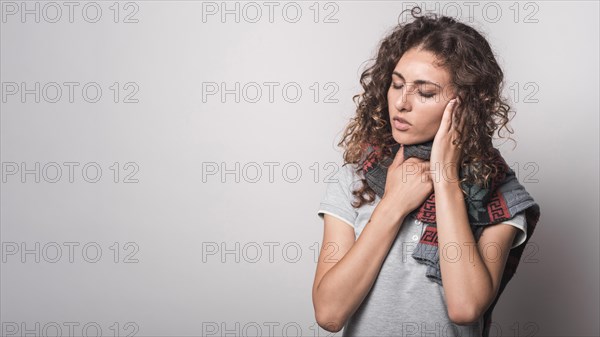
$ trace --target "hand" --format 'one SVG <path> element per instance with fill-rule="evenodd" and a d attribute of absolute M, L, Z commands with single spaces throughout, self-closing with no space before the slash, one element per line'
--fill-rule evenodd
<path fill-rule="evenodd" d="M 431 169 L 430 173 L 430 177 L 434 184 L 451 182 L 449 183 L 459 182 L 459 168 L 461 156 L 461 150 L 457 145 L 453 145 L 452 142 L 458 139 L 458 135 L 456 129 L 463 131 L 464 122 L 464 118 L 459 122 L 454 121 L 454 112 L 460 103 L 458 97 L 449 101 L 444 111 L 440 126 L 434 138 L 430 160 Z"/>
<path fill-rule="evenodd" d="M 418 158 L 411 157 L 405 160 L 404 157 L 404 147 L 401 146 L 387 172 L 385 191 L 381 202 L 388 203 L 391 208 L 398 211 L 399 216 L 405 215 L 422 205 L 433 191 L 433 185 L 429 173 L 429 162 Z"/>

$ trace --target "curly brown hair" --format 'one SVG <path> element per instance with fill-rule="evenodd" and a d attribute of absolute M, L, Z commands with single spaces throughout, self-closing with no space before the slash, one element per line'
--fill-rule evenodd
<path fill-rule="evenodd" d="M 357 106 L 356 114 L 345 128 L 342 139 L 337 145 L 344 149 L 344 165 L 359 163 L 356 172 L 360 174 L 362 170 L 362 163 L 366 158 L 368 146 L 374 146 L 376 158 L 383 160 L 392 156 L 391 147 L 397 143 L 393 140 L 388 111 L 387 93 L 391 83 L 391 75 L 396 65 L 405 52 L 416 46 L 435 55 L 440 65 L 449 72 L 451 82 L 461 103 L 454 111 L 455 121 L 464 118 L 464 129 L 471 131 L 467 134 L 457 130 L 457 145 L 461 150 L 461 187 L 463 182 L 484 186 L 498 174 L 500 169 L 494 161 L 492 139 L 495 131 L 505 127 L 510 134 L 514 132 L 508 128 L 510 106 L 501 95 L 504 75 L 488 42 L 477 30 L 450 17 L 429 13 L 420 17 L 421 8 L 417 6 L 409 10 L 414 20 L 396 25 L 380 43 L 374 62 L 361 74 L 360 82 L 364 92 L 353 96 L 353 100 Z M 375 201 L 375 193 L 368 185 L 363 174 L 362 179 L 362 187 L 352 193 L 359 200 L 352 203 L 357 208 L 368 202 Z"/>

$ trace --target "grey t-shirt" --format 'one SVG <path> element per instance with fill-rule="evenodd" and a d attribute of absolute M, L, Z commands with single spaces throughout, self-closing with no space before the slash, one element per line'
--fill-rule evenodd
<path fill-rule="evenodd" d="M 443 287 L 425 276 L 427 266 L 414 260 L 411 255 L 427 224 L 418 220 L 413 216 L 406 217 L 392 246 L 370 291 L 354 314 L 350 317 L 344 326 L 343 336 L 466 336 L 473 337 L 482 335 L 483 317 L 474 325 L 457 325 L 451 322 L 448 315 Z M 355 173 L 356 164 L 349 164 L 340 168 L 333 178 L 336 182 L 327 184 L 326 193 L 319 206 L 318 216 L 323 218 L 326 213 L 338 218 L 354 228 L 356 240 L 360 235 L 375 208 L 381 199 L 377 196 L 373 204 L 365 204 L 357 209 L 350 206 L 354 198 L 351 192 L 361 186 L 360 176 Z M 526 240 L 526 224 L 524 214 L 520 213 L 508 221 L 502 221 L 521 229 L 513 242 L 512 249 Z"/>

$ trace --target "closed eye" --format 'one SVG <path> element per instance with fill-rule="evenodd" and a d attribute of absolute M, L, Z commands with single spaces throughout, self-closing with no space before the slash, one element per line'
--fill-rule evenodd
<path fill-rule="evenodd" d="M 419 90 L 419 94 L 423 97 L 427 98 L 431 98 L 431 97 L 435 96 L 435 93 L 424 93 L 420 91 Z M 393 83 L 392 86 L 395 89 L 401 89 L 405 86 L 403 84 L 397 85 Z"/>

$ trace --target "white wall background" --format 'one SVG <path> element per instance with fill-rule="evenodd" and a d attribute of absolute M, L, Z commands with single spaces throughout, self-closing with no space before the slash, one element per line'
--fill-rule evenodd
<path fill-rule="evenodd" d="M 355 111 L 351 96 L 359 92 L 358 76 L 380 40 L 409 3 L 387 1 L 283 2 L 220 2 L 181 1 L 87 2 L 25 2 L 2 1 L 1 44 L 1 158 L 2 162 L 0 300 L 2 335 L 57 334 L 94 335 L 99 327 L 104 335 L 169 336 L 214 335 L 327 335 L 314 322 L 311 291 L 323 222 L 315 215 L 329 177 L 342 163 L 341 150 L 335 147 L 345 124 Z M 510 141 L 498 147 L 540 206 L 543 215 L 516 274 L 493 313 L 496 325 L 505 336 L 595 336 L 599 335 L 599 200 L 598 1 L 551 1 L 545 2 L 417 2 L 438 13 L 454 16 L 479 28 L 489 39 L 506 74 L 506 91 L 517 113 L 512 122 L 517 148 Z M 231 90 L 239 83 L 239 103 L 232 92 L 221 98 L 221 83 Z M 102 91 L 96 103 L 86 101 L 96 97 L 96 87 Z M 98 167 L 102 174 L 93 182 Z"/>

